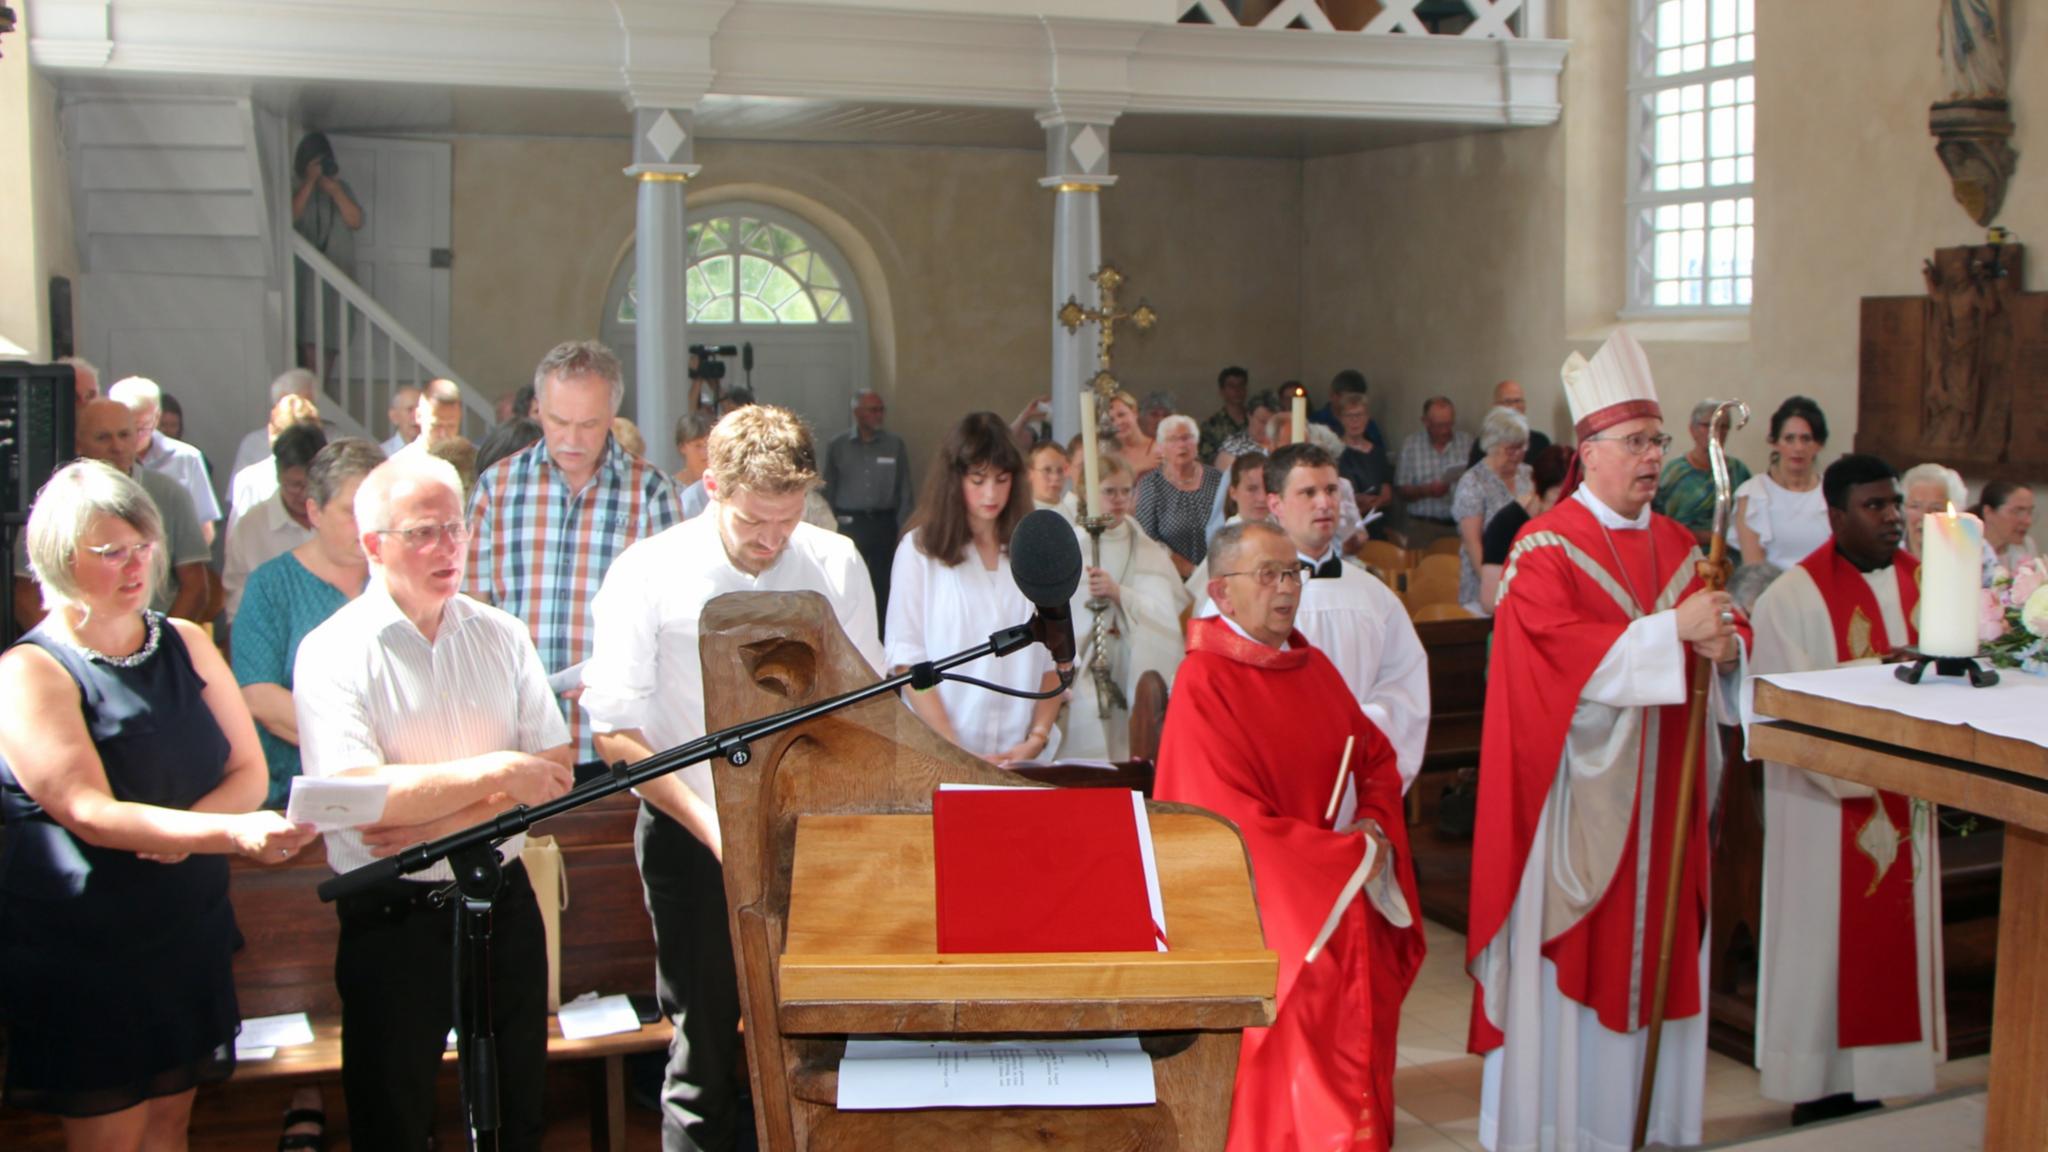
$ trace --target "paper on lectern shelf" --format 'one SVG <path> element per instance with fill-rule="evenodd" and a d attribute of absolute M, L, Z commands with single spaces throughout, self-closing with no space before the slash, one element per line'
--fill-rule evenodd
<path fill-rule="evenodd" d="M 1088 1040 L 1034 1040 L 975 1043 L 953 1041 L 849 1040 L 839 1071 L 838 1109 L 875 1110 L 947 1107 L 1059 1107 L 1152 1105 L 1158 1100 L 1152 1062 L 1134 1036 Z"/>
<path fill-rule="evenodd" d="M 382 818 L 388 796 L 388 784 L 380 780 L 349 777 L 312 777 L 300 776 L 293 779 L 285 818 L 296 823 L 310 824 L 322 832 L 358 827 L 375 823 Z"/>
<path fill-rule="evenodd" d="M 627 995 L 596 996 L 593 992 L 561 1005 L 557 1016 L 563 1037 L 573 1040 L 640 1031 L 641 1023 Z"/>

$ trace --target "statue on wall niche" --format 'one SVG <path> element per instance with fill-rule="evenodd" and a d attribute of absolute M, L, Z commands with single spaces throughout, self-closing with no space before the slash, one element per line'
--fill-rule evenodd
<path fill-rule="evenodd" d="M 2006 77 L 2002 23 L 1996 0 L 1940 0 L 1941 11 L 1938 23 L 1947 94 L 1946 101 L 2003 99 L 2006 93 Z"/>
<path fill-rule="evenodd" d="M 2006 95 L 2007 66 L 1999 0 L 1939 0 L 1938 34 L 1946 97 L 1930 108 L 1930 130 L 1937 139 L 1937 155 L 1950 175 L 1955 197 L 1977 224 L 1988 226 L 2001 209 L 2007 181 L 2015 171 L 2017 155 L 2010 146 L 2013 124 Z"/>

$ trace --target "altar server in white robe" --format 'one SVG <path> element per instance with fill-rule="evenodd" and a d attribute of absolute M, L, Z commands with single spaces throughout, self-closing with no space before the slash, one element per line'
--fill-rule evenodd
<path fill-rule="evenodd" d="M 1794 1125 L 1877 1107 L 1878 1099 L 1933 1092 L 1936 1066 L 1945 1056 L 1938 837 L 1931 805 L 1842 779 L 1768 761 L 1764 766 L 1764 863 L 1756 1057 L 1764 1097 L 1794 1104 Z M 1916 642 L 1917 562 L 1903 550 L 1902 488 L 1892 467 L 1872 455 L 1848 455 L 1828 466 L 1822 485 L 1833 535 L 1821 548 L 1779 577 L 1759 599 L 1755 615 L 1754 674 L 1797 672 L 1882 662 L 1894 649 Z"/>
<path fill-rule="evenodd" d="M 1289 537 L 1306 572 L 1294 627 L 1332 661 L 1366 714 L 1392 744 L 1405 793 L 1419 772 L 1429 727 L 1430 701 L 1427 655 L 1404 607 L 1388 587 L 1359 564 L 1344 560 L 1337 545 L 1341 506 L 1348 500 L 1333 459 L 1322 447 L 1304 442 L 1280 447 L 1267 461 L 1264 477 L 1268 507 L 1274 521 Z M 1213 602 L 1198 609 L 1198 616 L 1215 615 Z"/>
<path fill-rule="evenodd" d="M 1105 515 L 1116 521 L 1102 533 L 1100 565 L 1087 567 L 1070 605 L 1078 642 L 1076 670 L 1062 731 L 1061 755 L 1066 759 L 1121 760 L 1129 756 L 1129 710 L 1138 679 L 1150 670 L 1160 673 L 1169 688 L 1186 650 L 1179 617 L 1192 603 L 1166 548 L 1137 529 L 1131 518 L 1134 484 L 1128 465 L 1113 453 L 1101 459 L 1099 486 Z M 1098 643 L 1106 655 L 1115 684 L 1122 690 L 1125 707 L 1112 706 L 1104 716 L 1091 667 Z M 1084 558 L 1090 555 L 1091 543 L 1086 529 L 1075 527 Z M 1106 603 L 1097 626 L 1097 615 L 1087 605 L 1098 596 Z"/>
<path fill-rule="evenodd" d="M 1699 1143 L 1705 1102 L 1708 803 L 1718 781 L 1718 739 L 1706 739 L 1685 828 L 1677 823 L 1691 686 L 1701 657 L 1712 662 L 1713 715 L 1736 723 L 1743 623 L 1726 593 L 1704 590 L 1691 530 L 1650 510 L 1668 438 L 1643 351 L 1626 331 L 1617 333 L 1590 363 L 1574 352 L 1563 371 L 1585 483 L 1521 531 L 1502 576 L 1490 668 L 1473 847 L 1467 966 L 1476 983 L 1468 1047 L 1485 1057 L 1478 1138 L 1491 1152 L 1625 1152 L 1630 1146 L 1657 970 L 1669 864 L 1684 840 L 1666 1015 L 1648 1118 L 1648 1141 L 1672 1147 Z"/>
<path fill-rule="evenodd" d="M 886 630 L 886 659 L 895 672 L 972 647 L 1000 629 L 1032 620 L 1035 609 L 1013 582 L 1008 548 L 1013 530 L 1033 508 L 1022 460 L 1005 423 L 989 412 L 965 416 L 949 433 L 932 463 L 910 528 L 899 543 L 892 568 Z M 1036 701 L 999 694 L 974 685 L 948 681 L 926 691 L 904 689 L 909 705 L 929 726 L 967 751 L 999 764 L 1050 759 L 1059 751 L 1058 697 Z M 1003 657 L 985 656 L 950 671 L 1015 689 L 1038 692 L 1056 689 L 1059 677 L 1044 645 L 1034 644 Z"/>

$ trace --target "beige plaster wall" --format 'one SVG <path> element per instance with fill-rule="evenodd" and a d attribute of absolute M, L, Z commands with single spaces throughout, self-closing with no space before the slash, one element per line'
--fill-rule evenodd
<path fill-rule="evenodd" d="M 1565 0 L 1552 6 L 1573 44 L 1566 74 L 1564 119 L 1556 128 L 1463 137 L 1305 164 L 1303 359 L 1313 377 L 1352 361 L 1372 377 L 1377 408 L 1403 431 L 1413 426 L 1422 397 L 1437 390 L 1453 396 L 1472 423 L 1498 377 L 1516 374 L 1532 392 L 1532 417 L 1555 432 L 1566 428 L 1555 371 L 1569 349 L 1590 352 L 1616 323 L 1624 295 L 1627 0 Z M 1927 105 L 1941 96 L 1931 8 L 1918 0 L 1811 0 L 1759 4 L 1756 301 L 1746 324 L 1685 322 L 1633 326 L 1648 348 L 1668 415 L 1708 395 L 1742 395 L 1765 415 L 1787 395 L 1802 391 L 1822 404 L 1834 428 L 1831 451 L 1849 451 L 1855 428 L 1858 299 L 1920 291 L 1919 264 L 1934 247 L 1973 242 L 1983 233 L 1955 206 L 1926 130 Z M 2025 238 L 2048 237 L 2048 178 L 2035 171 L 2048 155 L 2048 21 L 2014 3 L 2008 24 L 2020 169 L 1998 221 Z M 1737 453 L 1760 465 L 1768 452 L 1754 429 L 1736 440 Z M 2043 251 L 2028 269 L 2029 290 L 2048 284 Z"/>
<path fill-rule="evenodd" d="M 26 350 L 29 359 L 49 359 L 48 277 L 58 274 L 76 276 L 77 260 L 72 235 L 65 163 L 57 124 L 55 85 L 30 65 L 26 46 L 28 30 L 25 22 L 8 40 L 5 56 L 0 54 L 0 220 L 8 221 L 9 242 L 0 248 L 0 336 Z"/>
<path fill-rule="evenodd" d="M 1009 415 L 1047 387 L 1053 193 L 1037 187 L 1044 160 L 1039 152 L 967 149 L 885 148 L 705 142 L 696 151 L 703 173 L 689 185 L 697 207 L 734 197 L 769 198 L 864 247 L 886 309 L 878 309 L 871 378 L 891 399 L 893 425 L 918 448 L 933 443 L 962 411 L 981 406 Z M 1204 412 L 1214 403 L 1214 373 L 1226 363 L 1241 362 L 1268 383 L 1298 373 L 1300 166 L 1294 161 L 1127 155 L 1113 161 L 1121 181 L 1101 197 L 1106 256 L 1133 270 L 1133 288 L 1164 315 L 1160 328 L 1119 344 L 1118 373 L 1138 391 L 1167 387 Z M 454 245 L 450 351 L 455 368 L 494 396 L 517 386 L 553 341 L 597 334 L 605 290 L 634 233 L 634 182 L 620 174 L 626 151 L 623 141 L 462 138 L 454 141 Z"/>

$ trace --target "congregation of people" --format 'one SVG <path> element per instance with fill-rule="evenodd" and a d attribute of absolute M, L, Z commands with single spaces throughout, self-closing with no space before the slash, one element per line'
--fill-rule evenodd
<path fill-rule="evenodd" d="M 621 361 L 595 340 L 555 346 L 473 442 L 463 387 L 448 379 L 392 391 L 383 442 L 341 434 L 316 371 L 295 367 L 270 384 L 267 411 L 188 414 L 152 380 L 130 376 L 102 390 L 92 366 L 77 360 L 76 456 L 42 488 L 17 551 L 11 597 L 26 634 L 1 657 L 0 1011 L 9 1032 L 4 1103 L 60 1116 L 72 1148 L 182 1147 L 196 1089 L 232 1073 L 237 1028 L 228 857 L 282 865 L 319 836 L 337 873 L 570 789 L 581 762 L 633 763 L 707 732 L 699 617 L 711 598 L 734 591 L 816 592 L 877 675 L 962 651 L 1035 610 L 1011 578 L 1011 540 L 1035 509 L 1067 519 L 1086 562 L 1070 604 L 1078 650 L 1068 679 L 1041 645 L 956 670 L 1042 700 L 955 683 L 903 694 L 909 712 L 965 752 L 999 765 L 1129 759 L 1140 682 L 1155 677 L 1171 700 L 1158 741 L 1156 796 L 1219 811 L 1245 835 L 1280 976 L 1274 1026 L 1246 1033 L 1233 1100 L 1232 1149 L 1390 1145 L 1397 1022 L 1424 949 L 1404 798 L 1423 768 L 1432 720 L 1428 649 L 1392 554 L 1456 557 L 1444 611 L 1492 621 L 1466 963 L 1474 979 L 1471 1050 L 1486 1057 L 1480 1139 L 1493 1149 L 1628 1147 L 1662 887 L 1646 878 L 1690 834 L 1651 1140 L 1698 1144 L 1705 1088 L 1706 785 L 1688 830 L 1673 826 L 1693 657 L 1707 659 L 1717 720 L 1741 724 L 1746 676 L 1880 660 L 1913 643 L 1922 516 L 1968 506 L 1983 522 L 1985 584 L 2035 557 L 2032 489 L 1999 479 L 1970 502 L 1962 476 L 1941 464 L 1830 453 L 1827 414 L 1803 395 L 1769 406 L 1761 471 L 1729 458 L 1725 552 L 1748 576 L 1741 597 L 1701 587 L 1693 564 L 1716 533 L 1715 399 L 1694 406 L 1680 434 L 1659 406 L 1646 355 L 1624 331 L 1562 373 L 1571 434 L 1552 442 L 1516 380 L 1500 381 L 1477 417 L 1432 394 L 1397 425 L 1348 368 L 1318 398 L 1296 381 L 1259 389 L 1243 366 L 1218 372 L 1215 409 L 1121 391 L 1105 398 L 1099 453 L 1050 438 L 1043 407 L 960 415 L 918 464 L 877 391 L 860 390 L 829 439 L 773 398 L 705 381 L 672 429 L 640 429 L 621 416 Z M 1808 1121 L 1931 1090 L 1943 1048 L 1936 851 L 1925 803 L 1769 764 L 1757 1053 L 1765 1094 Z M 664 1149 L 729 1152 L 750 1128 L 720 825 L 708 764 L 642 785 L 635 847 L 657 949 L 656 1000 L 676 1026 L 659 1094 Z M 430 895 L 451 877 L 446 864 L 338 901 L 343 1090 L 354 1148 L 430 1148 L 437 1070 L 455 1010 L 444 980 L 391 977 L 449 970 L 452 938 Z M 514 839 L 506 843 L 491 955 L 504 1147 L 537 1150 L 545 1128 L 546 958 L 540 909 Z M 298 776 L 377 780 L 389 789 L 377 824 L 321 833 L 281 815 Z M 1892 822 L 1913 847 L 1874 880 L 1899 888 L 1889 921 L 1841 908 L 1843 870 L 1870 868 L 1836 830 L 1850 820 Z M 252 425 L 221 471 L 176 434 L 200 417 Z M 301 1089 L 279 1148 L 320 1148 L 321 1099 Z M 1888 978 L 1835 995 L 1854 952 L 1898 954 Z M 680 472 L 650 463 L 643 436 L 672 432 Z"/>

